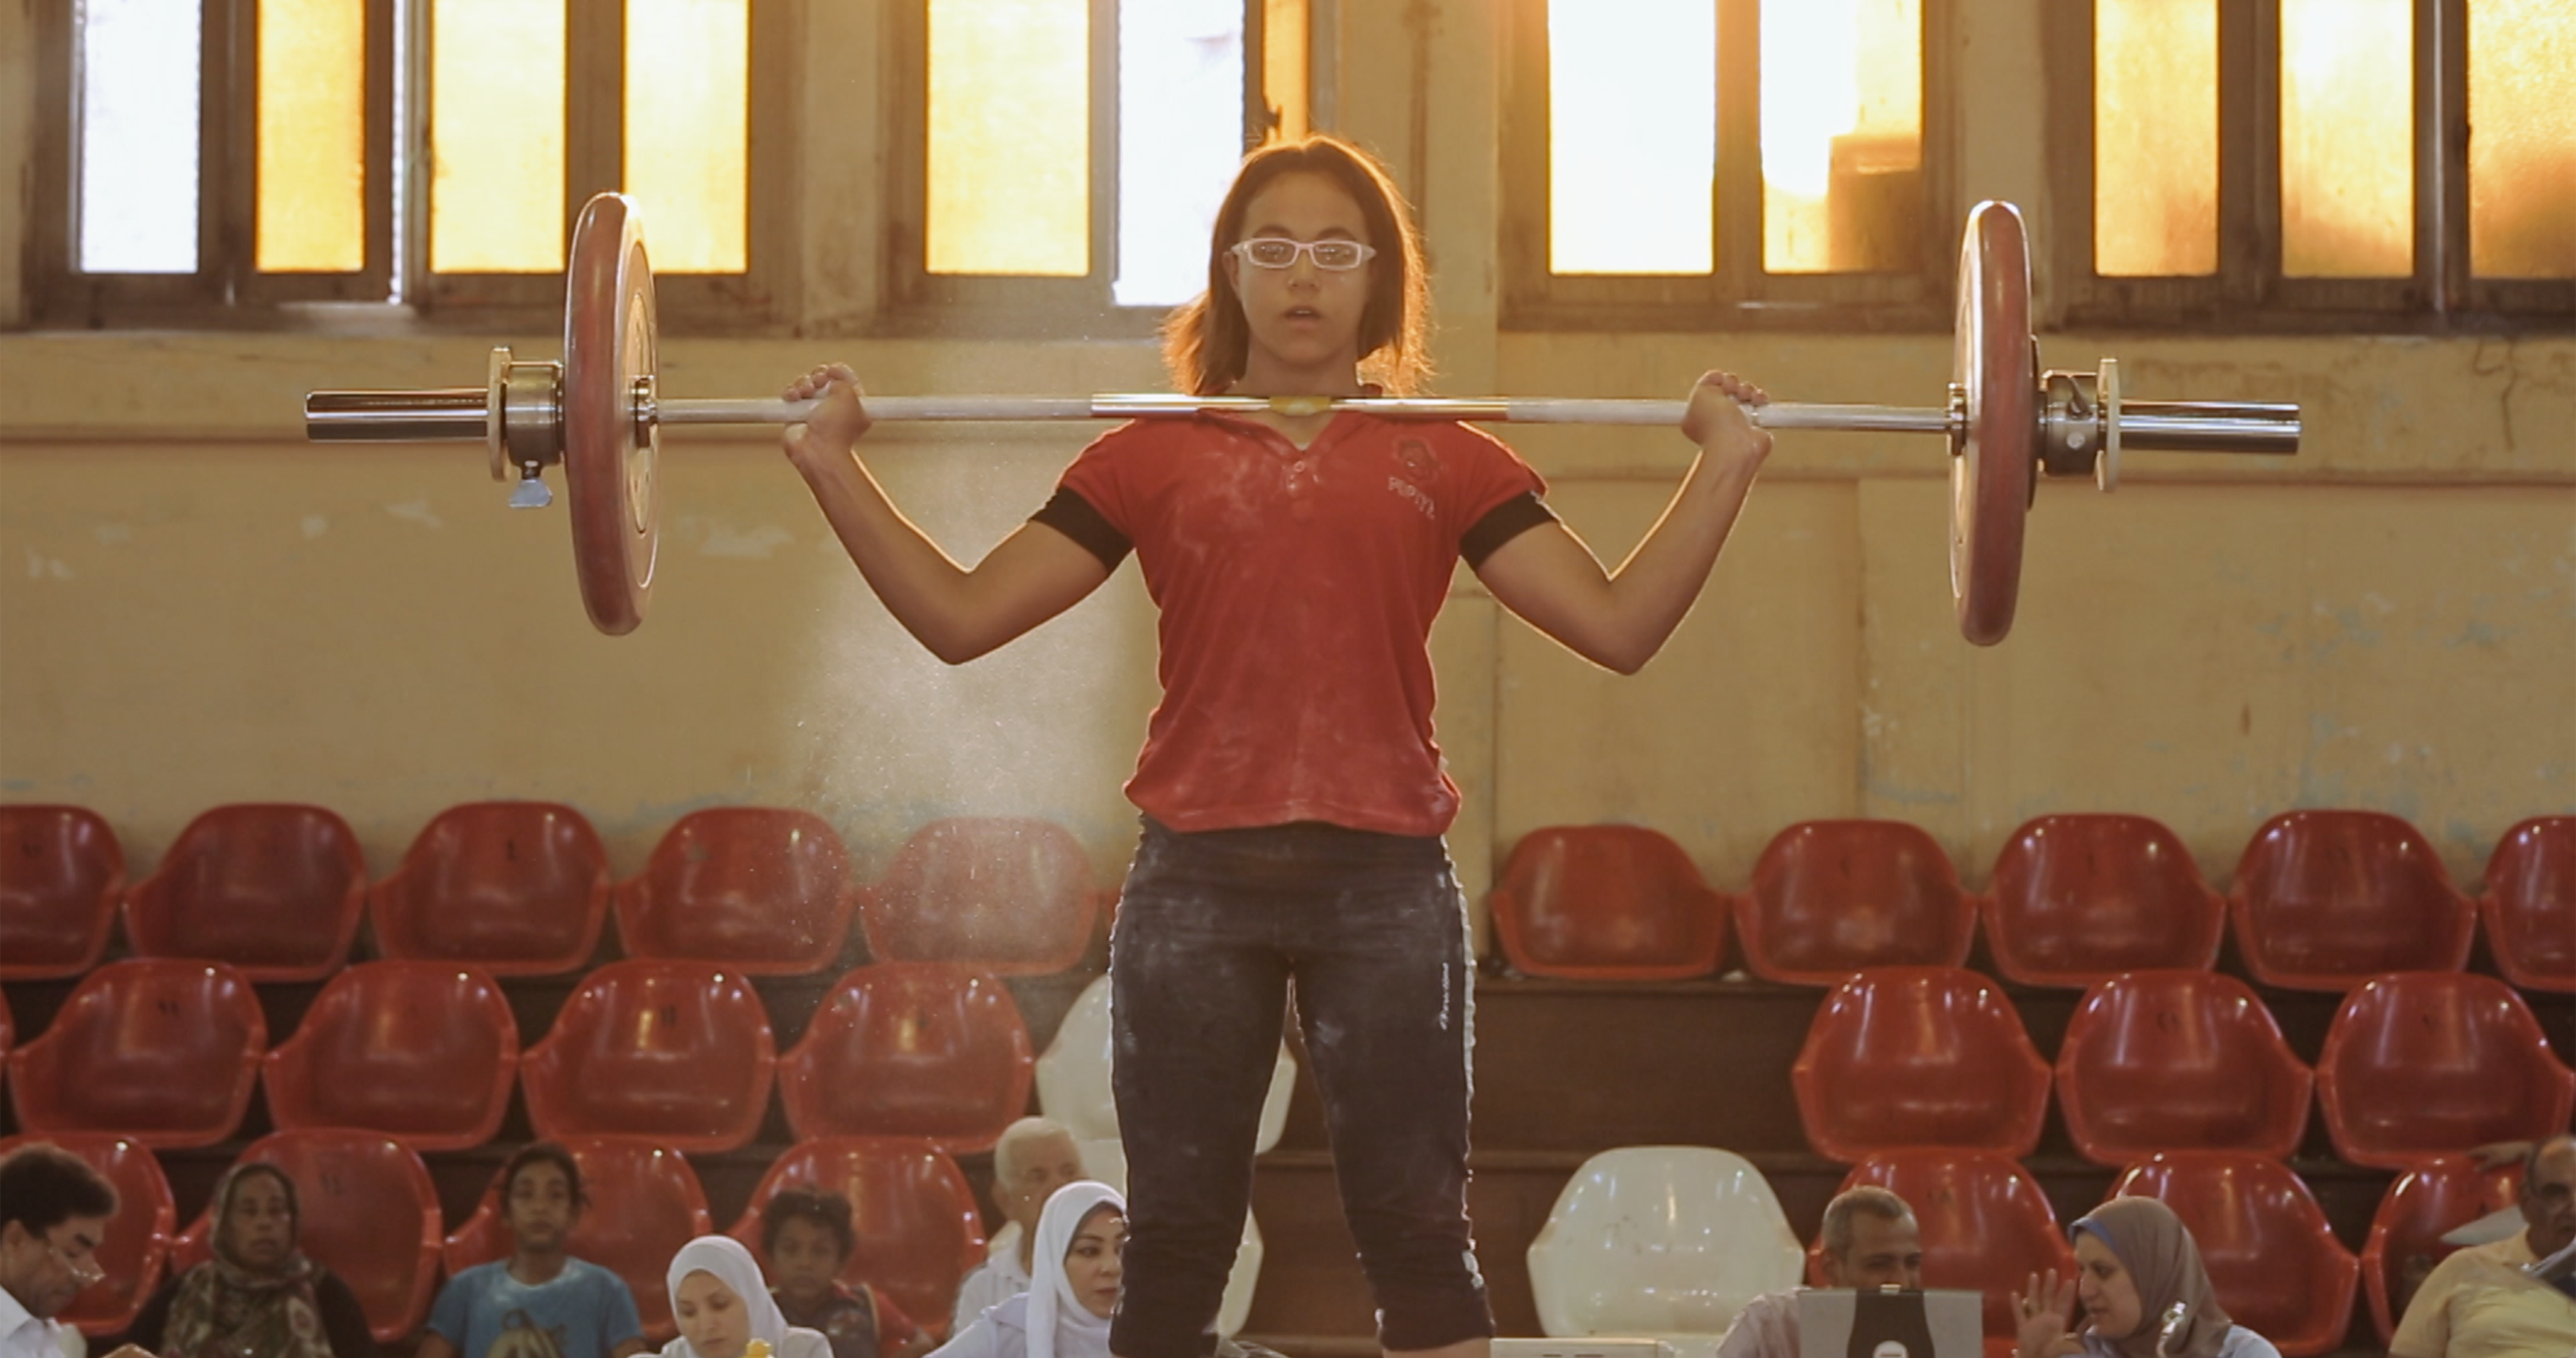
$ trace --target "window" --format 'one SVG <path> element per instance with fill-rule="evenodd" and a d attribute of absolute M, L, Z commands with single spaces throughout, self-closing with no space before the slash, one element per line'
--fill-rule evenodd
<path fill-rule="evenodd" d="M 1167 309 L 1202 291 L 1213 218 L 1246 148 L 1271 134 L 1307 131 L 1311 27 L 1322 17 L 1306 0 L 904 0 L 897 8 L 897 213 L 891 289 L 905 325 L 915 327 L 1068 326 L 1085 333 L 1147 333 Z"/>
<path fill-rule="evenodd" d="M 402 303 L 425 312 L 470 307 L 480 322 L 523 310 L 529 322 L 560 313 L 565 246 L 580 203 L 613 188 L 638 198 L 666 318 L 699 330 L 754 323 L 773 315 L 794 263 L 793 223 L 750 211 L 757 184 L 785 182 L 789 112 L 778 71 L 799 16 L 792 5 L 749 0 L 83 0 L 37 7 L 48 103 L 67 110 L 40 147 L 39 319 L 89 324 L 262 315 L 294 302 Z"/>
<path fill-rule="evenodd" d="M 1947 126 L 1947 62 L 1924 36 L 1943 25 L 1944 0 L 1516 0 L 1504 112 L 1506 307 L 1520 323 L 1635 327 L 1642 311 L 1674 329 L 1766 324 L 1937 329 L 1950 325 L 1948 284 L 1956 242 L 1947 225 L 1946 154 L 1926 129 Z"/>
<path fill-rule="evenodd" d="M 2070 322 L 2254 323 L 2293 328 L 2435 329 L 2554 317 L 2563 326 L 2576 297 L 2576 85 L 2576 12 L 2553 0 L 2086 0 L 2050 9 L 2052 180 L 2078 211 L 2060 213 L 2057 270 Z"/>

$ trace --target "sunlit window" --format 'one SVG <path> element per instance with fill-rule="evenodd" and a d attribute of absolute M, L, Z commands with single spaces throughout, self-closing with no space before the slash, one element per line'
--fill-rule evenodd
<path fill-rule="evenodd" d="M 1716 38 L 1713 0 L 1556 0 L 1548 9 L 1550 270 L 1559 274 L 1709 274 L 1714 266 L 1713 188 L 1716 165 Z"/>
<path fill-rule="evenodd" d="M 89 273 L 192 273 L 198 268 L 199 118 L 201 71 L 199 0 L 84 0 L 77 64 L 79 119 L 78 165 L 79 225 L 78 268 Z"/>
<path fill-rule="evenodd" d="M 2480 276 L 2506 278 L 2576 278 L 2576 20 L 2564 0 L 2468 0 L 2469 233 L 2472 272 Z"/>
<path fill-rule="evenodd" d="M 749 0 L 627 0 L 623 190 L 633 196 L 648 231 L 648 253 L 655 271 L 665 273 L 740 273 L 746 268 L 748 224 L 747 170 L 748 144 Z"/>
<path fill-rule="evenodd" d="M 2096 272 L 2105 276 L 2189 276 L 2215 273 L 2218 247 L 2217 6 L 2214 0 L 2095 0 L 2094 212 Z"/>
<path fill-rule="evenodd" d="M 364 0 L 263 0 L 257 11 L 258 44 L 256 266 L 268 272 L 356 272 L 365 266 L 365 138 L 366 8 Z"/>
<path fill-rule="evenodd" d="M 2283 273 L 2292 277 L 2405 277 L 2413 271 L 2414 196 L 2412 83 L 2414 14 L 2411 0 L 2281 0 L 2281 193 Z"/>
<path fill-rule="evenodd" d="M 553 272 L 565 267 L 565 15 L 563 0 L 430 0 L 430 268 L 440 272 Z"/>
<path fill-rule="evenodd" d="M 1088 0 L 928 0 L 928 81 L 926 267 L 934 274 L 1084 275 L 1090 272 L 1090 28 Z"/>
<path fill-rule="evenodd" d="M 1207 287 L 1207 263 L 1214 219 L 1241 156 L 1245 66 L 1242 0 L 1121 0 L 1119 7 L 1119 106 L 1117 267 L 1112 296 L 1118 305 L 1172 305 L 1188 300 Z"/>
<path fill-rule="evenodd" d="M 1920 0 L 1764 0 L 1761 9 L 1761 91 L 1765 269 L 1781 273 L 1908 270 L 1919 259 L 1922 206 L 1922 25 Z"/>
<path fill-rule="evenodd" d="M 1311 128 L 1309 0 L 1264 0 L 1263 51 L 1265 102 L 1277 118 L 1277 135 L 1291 139 L 1305 136 Z"/>

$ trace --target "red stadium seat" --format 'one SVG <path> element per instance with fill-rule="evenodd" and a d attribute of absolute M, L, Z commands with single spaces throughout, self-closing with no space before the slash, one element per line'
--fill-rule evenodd
<path fill-rule="evenodd" d="M 2305 1184 L 2280 1161 L 2235 1151 L 2179 1151 L 2160 1155 L 2128 1169 L 2113 1186 L 2112 1194 L 2152 1197 L 2166 1203 L 2192 1232 L 2221 1305 L 2233 1320 L 2270 1340 L 2286 1358 L 2305 1358 L 2340 1348 L 2352 1313 L 2360 1264 L 2333 1236 L 2323 1211 Z"/>
<path fill-rule="evenodd" d="M 153 1150 L 209 1146 L 230 1137 L 247 1109 L 266 1044 L 266 1022 L 254 989 L 242 973 L 221 963 L 155 958 L 109 962 L 85 976 L 44 1033 L 11 1051 L 9 1089 L 21 1131 L 49 1135 L 88 1132 L 124 1135 Z"/>
<path fill-rule="evenodd" d="M 2576 815 L 2532 818 L 2514 827 L 2498 845 L 2486 869 L 2484 890 L 2478 902 L 2498 971 L 2519 987 L 2576 994 Z"/>
<path fill-rule="evenodd" d="M 1527 975 L 1557 978 L 1655 980 L 1701 976 L 1716 971 L 1725 948 L 1728 907 L 1726 897 L 1708 888 L 1684 850 L 1667 836 L 1642 826 L 1598 825 L 1536 829 L 1520 839 L 1489 899 L 1489 912 L 1506 959 Z"/>
<path fill-rule="evenodd" d="M 2402 1310 L 2396 1300 L 2410 1260 L 2420 1260 L 2427 1269 L 2451 1252 L 2440 1237 L 2466 1224 L 2520 1202 L 2522 1173 L 2519 1163 L 2483 1170 L 2467 1155 L 2440 1155 L 2418 1160 L 2391 1183 L 2375 1214 L 2360 1262 L 2369 1308 L 2383 1346 L 2393 1335 Z"/>
<path fill-rule="evenodd" d="M 776 1066 L 773 1035 L 759 996 L 741 973 L 702 963 L 632 960 L 599 966 L 568 999 L 547 1036 L 525 1052 L 520 1068 L 528 1110 L 538 1136 L 557 1140 L 580 1135 L 639 1135 L 693 1152 L 735 1150 L 753 1139 L 765 1115 Z"/>
<path fill-rule="evenodd" d="M 2423 1156 L 2505 1140 L 2535 1139 L 2568 1129 L 2576 1101 L 2576 1074 L 2555 1057 L 2535 1018 L 2519 995 L 2495 977 L 2451 972 L 2418 972 L 2384 975 L 2348 995 L 2329 1028 L 2315 1073 L 2327 1124 L 2339 1157 L 2356 1164 L 2401 1170 Z"/>
<path fill-rule="evenodd" d="M 2345 991 L 2383 972 L 2457 970 L 2465 968 L 2475 931 L 2474 907 L 2452 886 L 2432 845 L 2408 822 L 2384 813 L 2348 810 L 2301 810 L 2274 816 L 2252 837 L 2237 866 L 2232 899 L 2233 928 L 2248 971 L 2263 985 L 2294 989 Z"/>
<path fill-rule="evenodd" d="M 126 884 L 123 854 L 112 828 L 96 813 L 80 807 L 52 805 L 0 805 L 0 982 L 77 977 L 97 964 L 105 949 Z"/>
<path fill-rule="evenodd" d="M 31 1143 L 48 1142 L 85 1160 L 111 1180 L 118 1197 L 118 1212 L 109 1219 L 104 1238 L 93 1257 L 106 1276 L 100 1282 L 82 1290 L 56 1319 L 94 1339 L 123 1332 L 162 1282 L 167 1252 L 176 1228 L 171 1188 L 151 1150 L 125 1137 L 87 1133 L 60 1133 L 49 1135 L 20 1135 L 0 1142 L 0 1157 Z"/>
<path fill-rule="evenodd" d="M 992 975 L 963 967 L 921 963 L 881 963 L 848 972 L 817 1009 L 802 1040 L 780 1065 L 780 1089 L 789 1125 L 799 1139 L 844 1136 L 917 1137 L 950 1154 L 986 1151 L 1012 1121 L 1026 1113 L 1033 1074 L 1032 1042 L 1010 992 Z"/>
<path fill-rule="evenodd" d="M 696 1173 L 678 1149 L 633 1137 L 585 1136 L 562 1141 L 580 1168 L 587 1203 L 567 1241 L 569 1253 L 620 1274 L 634 1295 L 646 1334 L 656 1346 L 677 1334 L 666 1284 L 666 1266 L 682 1244 L 714 1231 L 704 1192 Z M 500 1214 L 496 1186 L 487 1190 L 474 1215 L 444 1242 L 444 1264 L 451 1277 L 467 1268 L 508 1257 L 513 1246 Z"/>
<path fill-rule="evenodd" d="M 1989 945 L 2001 974 L 2023 985 L 2088 987 L 2125 971 L 2153 969 L 2209 969 L 2215 963 L 2225 926 L 2225 900 L 2203 880 L 2190 854 L 2173 830 L 2145 816 L 2107 814 L 2069 814 L 2038 817 L 2026 823 L 2003 845 L 1981 905 Z"/>
<path fill-rule="evenodd" d="M 2051 1078 L 2010 1001 L 1993 981 L 1965 970 L 1943 967 L 1881 967 L 1854 974 L 1830 993 L 1817 1011 L 1791 1073 L 1800 1114 L 1811 1148 L 1830 1159 L 1853 1162 L 1894 1147 L 1953 1147 L 2027 1156 L 2038 1144 Z"/>
<path fill-rule="evenodd" d="M 456 805 L 440 812 L 415 838 L 398 869 L 370 890 L 370 910 L 378 950 L 387 958 L 468 964 L 496 978 L 576 971 L 589 962 L 597 946 L 611 892 L 611 875 L 603 847 L 592 825 L 573 807 L 547 802 L 495 801 Z"/>
<path fill-rule="evenodd" d="M 698 811 L 683 817 L 663 835 L 643 872 L 616 888 L 620 937 L 629 956 L 718 962 L 752 975 L 804 974 L 825 968 L 841 953 L 854 900 L 848 857 L 841 840 L 825 821 L 805 811 L 734 806 Z"/>
<path fill-rule="evenodd" d="M 2075 1267 L 2071 1247 L 2039 1183 L 2016 1160 L 1992 1152 L 1934 1149 L 1902 1149 L 1882 1152 L 1855 1166 L 1841 1183 L 1841 1191 L 1867 1184 L 1886 1188 L 1905 1199 L 1920 1225 L 1924 1287 L 1977 1290 L 1984 1294 L 1984 1329 L 1987 1354 L 2011 1354 L 2018 1328 L 2011 1300 L 2033 1274 L 2054 1270 L 2062 1277 L 2072 1276 Z M 1826 1285 L 1820 1239 L 1809 1250 L 1809 1282 Z"/>
<path fill-rule="evenodd" d="M 909 838 L 881 881 L 860 891 L 861 920 L 873 956 L 882 961 L 950 962 L 981 967 L 1003 975 L 1054 973 L 1073 967 L 1089 946 L 1101 894 L 1092 887 L 1089 857 L 1067 829 L 1048 821 L 1031 819 L 951 818 L 926 824 Z"/>
<path fill-rule="evenodd" d="M 1895 821 L 1831 820 L 1795 824 L 1777 834 L 1757 861 L 1751 890 L 1737 899 L 1737 928 L 1749 968 L 1766 980 L 1831 986 L 1860 968 L 1892 965 L 1959 966 L 1967 959 L 1975 924 L 1974 905 L 1961 888 L 1954 865 L 1936 841 L 1919 827 Z"/>
<path fill-rule="evenodd" d="M 271 1118 L 280 1129 L 331 1127 L 368 1130 L 396 1139 L 416 1151 L 468 1149 L 494 1137 L 505 1114 L 519 1059 L 519 1040 L 512 1011 L 497 984 L 477 971 L 438 961 L 379 961 L 359 964 L 334 977 L 308 1009 L 297 1032 L 265 1056 L 264 1081 Z"/>
<path fill-rule="evenodd" d="M 985 1244 L 972 1187 L 953 1160 L 913 1139 L 846 1137 L 801 1142 L 778 1157 L 754 1191 L 730 1234 L 761 1253 L 760 1209 L 783 1188 L 796 1184 L 843 1195 L 851 1204 L 858 1246 L 841 1273 L 844 1282 L 873 1285 L 934 1334 L 945 1330 L 962 1275 L 983 1261 Z"/>
<path fill-rule="evenodd" d="M 440 1272 L 443 1243 L 441 1213 L 435 1185 L 420 1155 L 392 1139 L 360 1130 L 308 1129 L 274 1133 L 250 1144 L 235 1163 L 267 1163 L 279 1167 L 296 1186 L 301 1248 L 305 1255 L 338 1275 L 357 1296 L 377 1343 L 390 1345 L 416 1330 L 426 1320 Z M 211 1258 L 212 1203 L 172 1246 L 172 1271 L 182 1272 Z"/>
<path fill-rule="evenodd" d="M 2068 1022 L 2056 1066 L 2057 1097 L 2071 1138 L 2082 1155 L 2102 1165 L 2127 1165 L 2164 1150 L 2226 1148 L 2286 1159 L 2297 1149 L 2307 1126 L 2313 1074 L 2289 1047 L 2272 1015 L 2250 988 L 2235 978 L 2204 971 L 2138 971 L 2099 983 L 2090 989 Z"/>
<path fill-rule="evenodd" d="M 129 889 L 124 903 L 128 938 L 139 956 L 202 959 L 231 963 L 254 983 L 319 981 L 342 966 L 364 909 L 367 869 L 353 831 L 339 815 L 321 807 L 283 804 L 232 804 L 205 811 L 186 828 L 151 875 Z"/>

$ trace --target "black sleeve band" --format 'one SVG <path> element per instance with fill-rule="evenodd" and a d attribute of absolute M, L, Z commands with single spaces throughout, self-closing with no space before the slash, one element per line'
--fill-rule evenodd
<path fill-rule="evenodd" d="M 1482 517 L 1461 539 L 1460 552 L 1471 569 L 1480 567 L 1485 559 L 1511 539 L 1532 528 L 1557 522 L 1557 518 L 1535 492 L 1527 492 L 1502 503 Z"/>
<path fill-rule="evenodd" d="M 1029 519 L 1057 530 L 1100 559 L 1105 568 L 1114 572 L 1132 549 L 1132 543 L 1088 502 L 1070 488 L 1059 486 L 1050 501 Z"/>

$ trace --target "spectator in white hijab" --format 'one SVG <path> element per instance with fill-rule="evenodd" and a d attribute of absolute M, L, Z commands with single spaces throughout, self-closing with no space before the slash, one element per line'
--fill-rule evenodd
<path fill-rule="evenodd" d="M 752 1340 L 764 1341 L 772 1358 L 831 1358 L 828 1339 L 817 1331 L 787 1326 L 750 1250 L 731 1237 L 712 1235 L 692 1239 L 676 1253 L 667 1270 L 667 1283 L 681 1334 L 659 1351 L 663 1358 L 744 1358 Z"/>
<path fill-rule="evenodd" d="M 1109 1323 L 1118 1303 L 1122 1278 L 1121 1256 L 1126 1234 L 1123 1198 L 1113 1189 L 1095 1181 L 1076 1181 L 1057 1190 L 1046 1202 L 1035 1232 L 1030 1290 L 993 1306 L 929 1358 L 1109 1358 Z"/>

